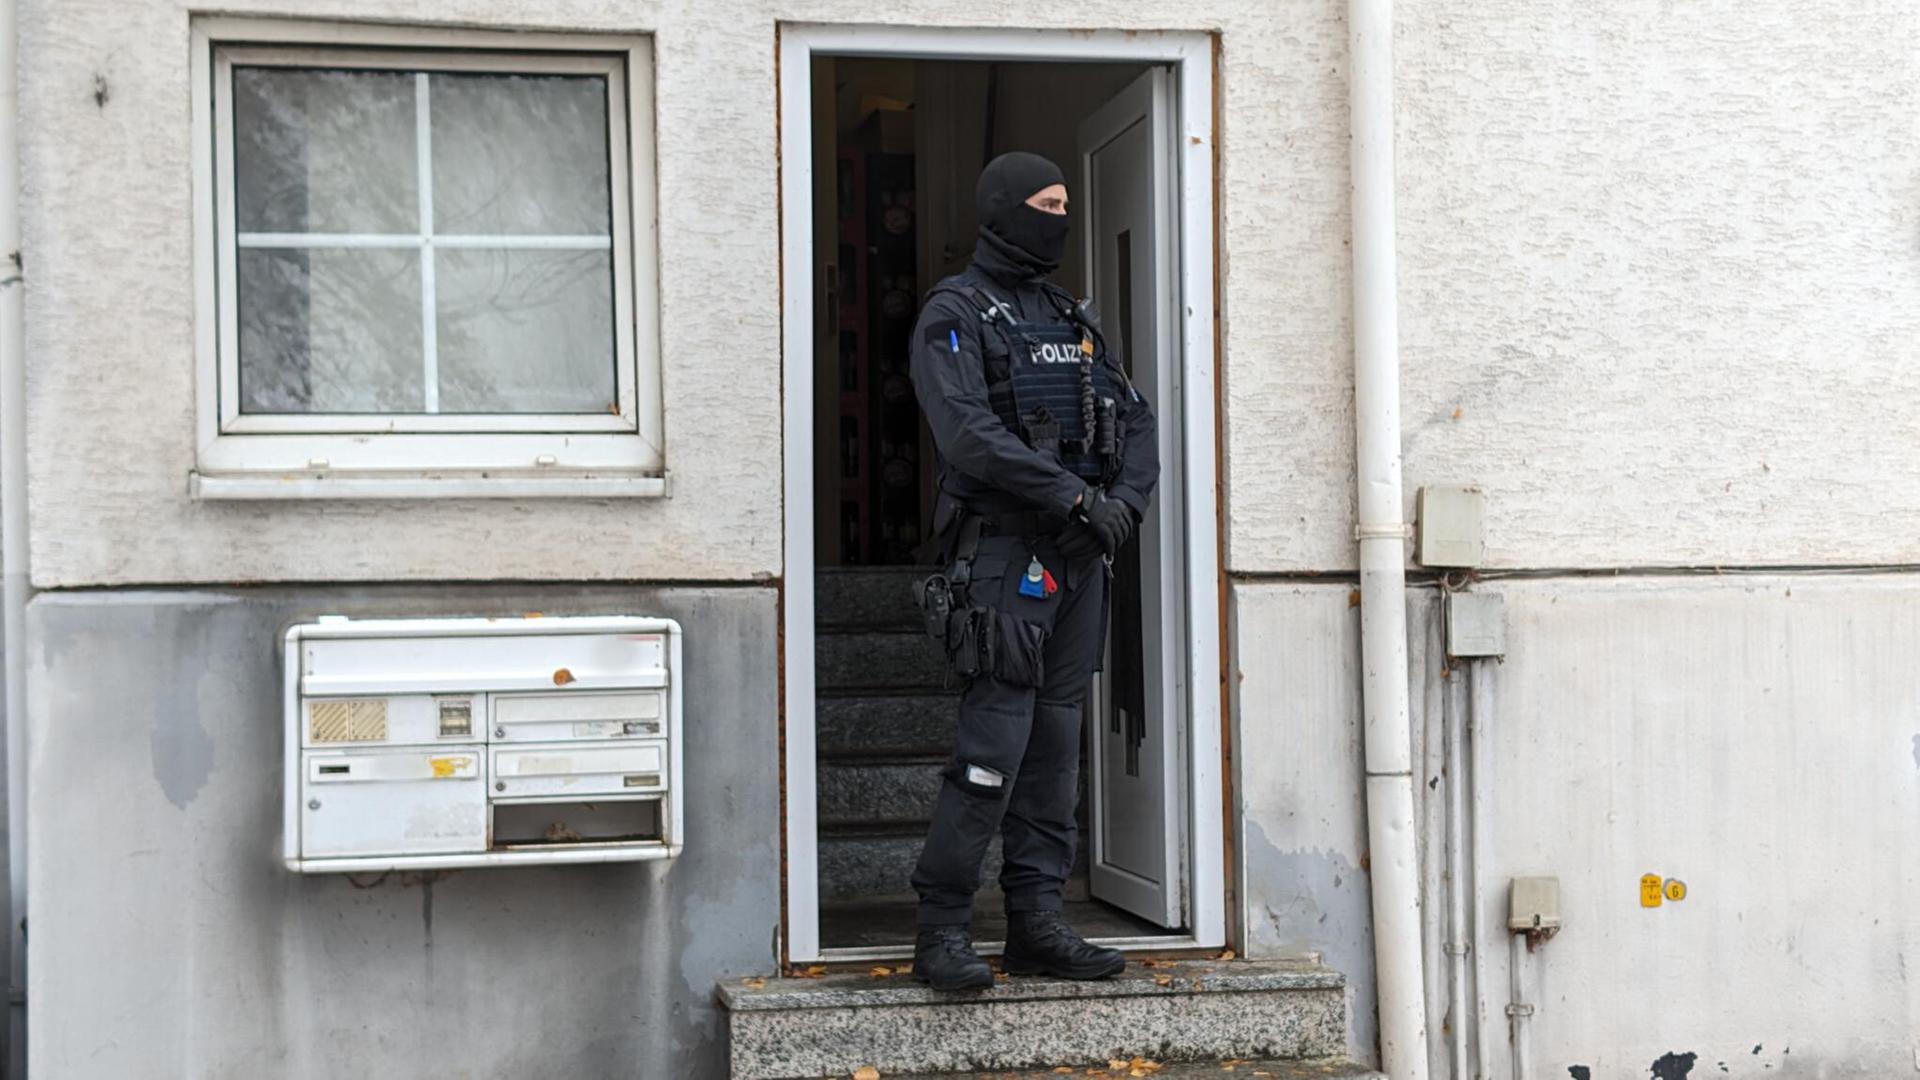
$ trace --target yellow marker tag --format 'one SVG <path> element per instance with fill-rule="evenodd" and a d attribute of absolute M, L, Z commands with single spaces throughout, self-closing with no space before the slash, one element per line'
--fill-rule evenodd
<path fill-rule="evenodd" d="M 1687 887 L 1684 882 L 1677 879 L 1668 879 L 1665 883 L 1664 895 L 1667 900 L 1677 902 L 1685 900 L 1687 895 Z"/>
<path fill-rule="evenodd" d="M 466 764 L 469 759 L 464 757 L 439 757 L 430 759 L 430 764 L 434 778 L 448 778 L 453 777 L 458 769 Z"/>
<path fill-rule="evenodd" d="M 1663 880 L 1659 874 L 1646 874 L 1640 880 L 1640 903 L 1643 908 L 1659 908 L 1663 902 L 1662 886 Z"/>
<path fill-rule="evenodd" d="M 1082 353 L 1088 356 L 1092 355 L 1094 350 L 1091 338 L 1083 337 L 1081 344 Z"/>

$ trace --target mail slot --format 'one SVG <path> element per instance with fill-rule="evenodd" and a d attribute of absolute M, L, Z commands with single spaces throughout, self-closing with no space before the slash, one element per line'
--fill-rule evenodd
<path fill-rule="evenodd" d="M 632 739 L 658 739 L 663 738 L 666 709 L 664 691 L 651 690 L 628 693 L 589 693 L 492 696 L 494 715 L 493 741 L 546 741 Z"/>
<path fill-rule="evenodd" d="M 524 749 L 492 749 L 495 796 L 500 799 L 551 797 L 577 798 L 589 795 L 626 795 L 642 792 L 652 793 L 665 787 L 665 749 L 663 744 L 615 745 L 586 745 L 573 744 Z"/>
<path fill-rule="evenodd" d="M 310 753 L 306 758 L 307 798 L 301 809 L 305 852 L 312 857 L 387 855 L 461 852 L 485 846 L 488 804 L 484 783 L 484 749 L 478 745 L 427 750 L 331 751 Z"/>
<path fill-rule="evenodd" d="M 669 858 L 683 846 L 681 630 L 671 619 L 619 617 L 357 620 L 329 617 L 291 627 L 284 638 L 286 693 L 284 863 L 302 873 Z"/>

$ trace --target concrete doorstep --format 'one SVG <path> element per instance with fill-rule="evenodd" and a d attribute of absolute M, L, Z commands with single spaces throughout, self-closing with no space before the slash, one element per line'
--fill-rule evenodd
<path fill-rule="evenodd" d="M 1330 969 L 1300 962 L 1138 961 L 1114 979 L 1088 982 L 1005 976 L 991 988 L 973 993 L 937 993 L 906 974 L 902 964 L 885 964 L 886 976 L 847 971 L 814 978 L 755 979 L 719 986 L 718 997 L 729 1013 L 732 1076 L 737 1080 L 788 1080 L 810 1077 L 851 1077 L 864 1068 L 879 1076 L 975 1074 L 1040 1069 L 1108 1070 L 1107 1075 L 1215 1075 L 1231 1061 L 1234 1075 L 1253 1075 L 1243 1061 L 1332 1061 L 1346 1048 L 1344 977 Z M 1176 1062 L 1212 1066 L 1214 1073 L 1167 1073 Z M 1275 1076 L 1355 1076 L 1352 1070 Z M 1128 1069 L 1116 1074 L 1109 1070 L 1123 1061 Z"/>
<path fill-rule="evenodd" d="M 1252 1061 L 1241 1059 L 1179 1063 L 1161 1063 L 1143 1059 L 1123 1061 L 1114 1060 L 1105 1066 L 1068 1066 L 1020 1071 L 930 1074 L 908 1077 L 886 1077 L 876 1071 L 873 1075 L 881 1080 L 1060 1080 L 1064 1077 L 1103 1078 L 1114 1080 L 1121 1078 L 1150 1077 L 1154 1080 L 1242 1080 L 1249 1077 L 1265 1080 L 1384 1080 L 1384 1074 L 1369 1070 L 1343 1059 L 1304 1061 Z M 870 1080 L 857 1070 L 851 1075 L 859 1080 Z"/>

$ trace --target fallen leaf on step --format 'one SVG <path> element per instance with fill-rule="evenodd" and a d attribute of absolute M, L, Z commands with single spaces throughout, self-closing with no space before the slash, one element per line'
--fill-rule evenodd
<path fill-rule="evenodd" d="M 1129 1069 L 1131 1062 L 1121 1059 L 1109 1059 L 1108 1066 L 1110 1071 L 1119 1071 Z"/>
<path fill-rule="evenodd" d="M 1236 955 L 1233 949 L 1229 948 L 1223 950 L 1215 959 L 1222 961 L 1231 961 L 1235 959 Z"/>
<path fill-rule="evenodd" d="M 1057 1067 L 1052 1071 L 1056 1074 L 1067 1075 L 1076 1072 L 1073 1066 L 1063 1066 Z"/>
<path fill-rule="evenodd" d="M 555 685 L 564 686 L 576 681 L 575 677 L 568 668 L 563 667 L 556 670 L 552 676 L 552 680 Z"/>
<path fill-rule="evenodd" d="M 789 968 L 788 977 L 806 979 L 818 979 L 826 977 L 827 969 L 822 965 L 813 965 L 802 968 L 798 967 Z"/>
<path fill-rule="evenodd" d="M 876 1067 L 870 1065 L 857 1068 L 852 1074 L 852 1080 L 880 1080 L 881 1075 Z"/>
<path fill-rule="evenodd" d="M 870 969 L 870 975 L 874 977 L 888 977 L 892 975 L 893 971 L 890 967 L 884 966 L 875 966 Z"/>
<path fill-rule="evenodd" d="M 995 977 L 996 981 L 1010 981 L 1010 973 L 1003 971 L 995 971 Z"/>
<path fill-rule="evenodd" d="M 757 990 L 764 989 L 767 981 L 764 977 L 748 977 L 741 980 L 743 985 L 750 989 Z"/>
<path fill-rule="evenodd" d="M 1172 983 L 1172 976 L 1160 975 L 1155 977 L 1154 982 L 1161 987 L 1170 987 Z"/>

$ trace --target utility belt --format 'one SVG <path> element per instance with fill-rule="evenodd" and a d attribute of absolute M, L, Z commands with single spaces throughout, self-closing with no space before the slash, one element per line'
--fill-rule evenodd
<path fill-rule="evenodd" d="M 936 530 L 936 540 L 942 548 L 942 570 L 916 582 L 916 595 L 926 632 L 942 648 L 949 678 L 970 679 L 985 674 L 1014 685 L 1039 686 L 1043 676 L 1042 660 L 1045 633 L 1039 626 L 994 607 L 995 598 L 973 596 L 973 570 L 982 537 L 991 535 L 1044 536 L 1065 526 L 1065 518 L 1038 512 L 1022 511 L 982 514 L 961 508 L 949 528 Z"/>
<path fill-rule="evenodd" d="M 1069 520 L 1063 516 L 1039 511 L 1009 511 L 978 515 L 982 523 L 982 534 L 989 536 L 1001 535 L 1034 538 L 1056 535 L 1069 524 Z"/>

